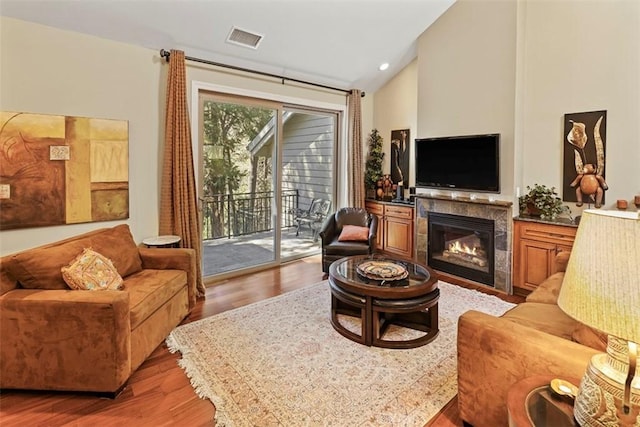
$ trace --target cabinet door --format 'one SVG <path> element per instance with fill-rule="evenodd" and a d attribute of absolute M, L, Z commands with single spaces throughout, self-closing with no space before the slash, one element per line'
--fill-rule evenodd
<path fill-rule="evenodd" d="M 576 227 L 554 224 L 524 221 L 514 221 L 513 269 L 513 282 L 514 288 L 532 291 L 549 276 L 556 272 L 555 257 L 561 251 L 571 251 L 576 232 Z"/>
<path fill-rule="evenodd" d="M 554 261 L 557 250 L 557 245 L 553 243 L 523 239 L 519 242 L 520 266 L 520 275 L 518 285 L 524 289 L 533 290 L 548 277 L 553 274 L 554 266 Z"/>
<path fill-rule="evenodd" d="M 412 222 L 408 220 L 391 217 L 386 216 L 385 223 L 386 226 L 384 244 L 385 252 L 394 253 L 406 258 L 412 258 Z"/>

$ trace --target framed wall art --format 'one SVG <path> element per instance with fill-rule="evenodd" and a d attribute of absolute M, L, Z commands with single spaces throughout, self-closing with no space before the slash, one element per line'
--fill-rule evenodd
<path fill-rule="evenodd" d="M 609 188 L 605 181 L 606 161 L 606 141 L 607 111 L 599 111 L 565 114 L 564 121 L 564 139 L 563 144 L 564 148 L 563 173 L 563 201 L 576 202 L 577 207 L 586 204 L 593 205 L 597 208 L 601 207 L 604 202 L 604 192 Z"/>
<path fill-rule="evenodd" d="M 0 112 L 0 230 L 59 225 L 89 222 L 125 219 L 129 217 L 128 150 L 128 121 L 16 112 Z"/>
<path fill-rule="evenodd" d="M 405 129 L 403 130 L 393 130 L 391 133 L 391 154 L 390 158 L 391 164 L 390 170 L 391 180 L 394 184 L 403 184 L 407 188 L 409 184 L 409 166 L 410 144 L 410 129 Z"/>

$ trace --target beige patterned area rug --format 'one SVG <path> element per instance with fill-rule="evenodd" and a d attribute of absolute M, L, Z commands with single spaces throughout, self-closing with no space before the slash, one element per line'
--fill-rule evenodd
<path fill-rule="evenodd" d="M 404 350 L 369 347 L 352 342 L 336 332 L 330 324 L 330 292 L 325 281 L 317 284 L 176 328 L 166 340 L 171 352 L 178 351 L 183 355 L 179 363 L 185 370 L 199 396 L 212 400 L 215 406 L 217 426 L 422 426 L 453 398 L 457 392 L 456 373 L 456 340 L 457 318 L 467 310 L 474 309 L 496 315 L 501 314 L 514 305 L 491 296 L 440 281 L 439 320 L 440 334 L 433 342 L 415 349 Z M 407 330 L 399 328 L 388 332 L 407 339 Z M 360 327 L 352 321 L 354 329 Z"/>

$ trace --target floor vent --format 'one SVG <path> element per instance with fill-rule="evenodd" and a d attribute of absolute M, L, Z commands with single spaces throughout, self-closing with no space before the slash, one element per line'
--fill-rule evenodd
<path fill-rule="evenodd" d="M 259 45 L 263 38 L 263 36 L 259 34 L 254 33 L 234 27 L 233 27 L 227 39 L 227 42 L 241 46 L 250 48 L 257 49 Z"/>

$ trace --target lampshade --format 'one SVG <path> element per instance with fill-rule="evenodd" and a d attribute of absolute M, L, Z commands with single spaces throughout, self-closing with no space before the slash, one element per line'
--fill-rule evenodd
<path fill-rule="evenodd" d="M 586 210 L 582 215 L 558 300 L 559 307 L 571 317 L 598 330 L 625 340 L 640 343 L 640 216 L 638 212 Z"/>
<path fill-rule="evenodd" d="M 579 391 L 574 404 L 574 417 L 582 427 L 624 426 L 640 427 L 640 378 L 637 374 L 638 346 L 640 339 L 640 213 L 588 210 L 583 212 L 557 303 L 563 311 L 580 322 L 608 334 L 607 354 L 597 354 L 592 357 L 580 384 Z"/>

